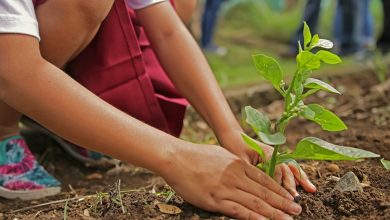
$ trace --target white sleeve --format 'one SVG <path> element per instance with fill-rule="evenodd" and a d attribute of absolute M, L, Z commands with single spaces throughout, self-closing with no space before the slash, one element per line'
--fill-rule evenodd
<path fill-rule="evenodd" d="M 39 34 L 39 30 L 34 8 L 32 0 L 0 0 L 0 33 L 14 33 L 30 35 L 35 37 L 39 40 L 40 39 Z"/>
<path fill-rule="evenodd" d="M 145 8 L 151 5 L 162 2 L 166 1 L 168 0 L 126 0 L 127 4 L 130 8 L 135 9 L 135 10 Z"/>

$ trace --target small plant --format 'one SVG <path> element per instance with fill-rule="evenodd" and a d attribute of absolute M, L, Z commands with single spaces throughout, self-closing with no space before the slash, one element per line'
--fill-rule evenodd
<path fill-rule="evenodd" d="M 329 64 L 337 64 L 342 62 L 339 56 L 323 49 L 330 49 L 334 46 L 331 41 L 319 38 L 318 34 L 312 36 L 308 26 L 305 22 L 303 32 L 304 40 L 303 45 L 298 41 L 299 54 L 296 56 L 297 68 L 288 87 L 283 80 L 283 74 L 279 64 L 275 59 L 262 54 L 254 55 L 253 59 L 257 69 L 261 76 L 272 83 L 273 87 L 281 94 L 284 99 L 284 112 L 273 126 L 268 117 L 263 113 L 247 105 L 244 112 L 246 124 L 249 124 L 258 137 L 264 143 L 273 146 L 274 150 L 271 158 L 267 159 L 263 151 L 255 140 L 244 134 L 241 135 L 243 139 L 249 147 L 258 152 L 262 160 L 257 166 L 265 171 L 269 176 L 273 177 L 276 165 L 281 163 L 292 162 L 296 164 L 295 159 L 325 160 L 355 160 L 363 158 L 370 158 L 379 157 L 379 155 L 363 150 L 350 147 L 345 147 L 332 144 L 315 137 L 307 137 L 298 142 L 294 151 L 290 153 L 283 152 L 279 152 L 279 147 L 286 143 L 285 130 L 290 121 L 298 117 L 302 117 L 317 123 L 324 130 L 332 132 L 346 130 L 347 126 L 343 122 L 337 115 L 318 104 L 304 104 L 306 98 L 321 90 L 332 93 L 341 94 L 334 87 L 318 79 L 310 78 L 312 71 L 321 68 L 321 62 Z M 316 48 L 317 52 L 311 52 Z"/>
<path fill-rule="evenodd" d="M 109 191 L 109 197 L 111 201 L 112 202 L 121 207 L 122 212 L 124 215 L 127 211 L 123 203 L 122 198 L 122 193 L 120 188 L 121 186 L 121 182 L 120 178 L 116 184 L 115 183 L 115 188 Z"/>

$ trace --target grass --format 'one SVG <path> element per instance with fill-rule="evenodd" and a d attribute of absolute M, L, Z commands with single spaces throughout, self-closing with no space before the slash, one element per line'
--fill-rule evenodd
<path fill-rule="evenodd" d="M 68 214 L 67 216 L 68 207 L 69 197 L 66 201 L 64 208 L 63 216 L 63 220 L 67 220 Z"/>
<path fill-rule="evenodd" d="M 221 57 L 214 55 L 207 55 L 207 58 L 221 87 L 226 88 L 235 87 L 258 83 L 262 81 L 261 77 L 257 74 L 251 58 L 252 54 L 263 53 L 276 58 L 281 64 L 283 70 L 286 75 L 291 74 L 295 69 L 295 60 L 291 59 L 282 58 L 281 54 L 287 51 L 288 47 L 287 43 L 301 21 L 301 14 L 306 1 L 304 0 L 298 0 L 295 6 L 284 12 L 275 12 L 270 9 L 264 0 L 232 0 L 224 6 L 217 33 L 216 40 L 218 44 L 225 46 L 229 52 L 226 56 Z M 334 8 L 336 6 L 335 1 L 324 1 L 324 3 L 319 28 L 319 35 L 331 39 Z M 380 32 L 382 21 L 382 14 L 380 0 L 372 0 L 372 10 L 375 22 L 375 29 L 376 35 Z M 321 72 L 329 72 L 347 65 L 351 66 L 355 62 L 353 58 L 343 58 L 343 64 L 335 67 L 328 66 Z"/>

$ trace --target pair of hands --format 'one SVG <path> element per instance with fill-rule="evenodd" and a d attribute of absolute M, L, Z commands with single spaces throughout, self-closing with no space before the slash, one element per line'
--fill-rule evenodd
<path fill-rule="evenodd" d="M 300 172 L 295 166 L 283 165 L 279 165 L 274 180 L 266 174 L 253 165 L 258 162 L 258 154 L 250 149 L 241 141 L 241 137 L 238 133 L 220 140 L 225 149 L 218 146 L 210 145 L 184 144 L 172 155 L 176 155 L 171 161 L 166 170 L 162 175 L 172 188 L 187 201 L 194 205 L 209 211 L 219 212 L 232 217 L 240 219 L 292 219 L 290 215 L 298 215 L 301 211 L 301 207 L 294 202 L 294 198 L 297 194 L 296 189 L 296 183 L 300 184 L 303 188 L 309 192 L 313 192 L 316 190 L 303 171 Z M 263 146 L 269 156 L 272 152 L 272 148 L 268 146 Z M 283 183 L 284 188 L 279 184 Z"/>

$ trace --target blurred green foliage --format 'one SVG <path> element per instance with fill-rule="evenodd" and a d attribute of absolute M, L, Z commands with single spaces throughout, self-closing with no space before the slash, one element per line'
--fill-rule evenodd
<path fill-rule="evenodd" d="M 292 5 L 283 11 L 272 10 L 266 0 L 231 0 L 226 2 L 222 11 L 221 17 L 216 36 L 216 42 L 220 45 L 226 47 L 229 51 L 227 55 L 222 57 L 210 54 L 207 57 L 217 79 L 222 87 L 233 87 L 257 83 L 261 80 L 252 64 L 251 55 L 261 53 L 274 57 L 280 60 L 283 71 L 287 74 L 291 74 L 295 67 L 295 60 L 280 57 L 282 53 L 288 51 L 287 43 L 301 22 L 303 9 L 307 0 L 296 0 L 296 4 Z M 337 1 L 331 0 L 323 0 L 322 12 L 318 29 L 319 34 L 325 38 L 332 39 L 333 16 Z M 381 30 L 383 15 L 380 0 L 372 0 L 372 5 L 371 9 L 374 17 L 376 36 Z M 353 58 L 344 59 L 344 64 L 337 67 L 327 67 L 324 71 L 329 71 L 335 68 L 353 63 Z"/>

